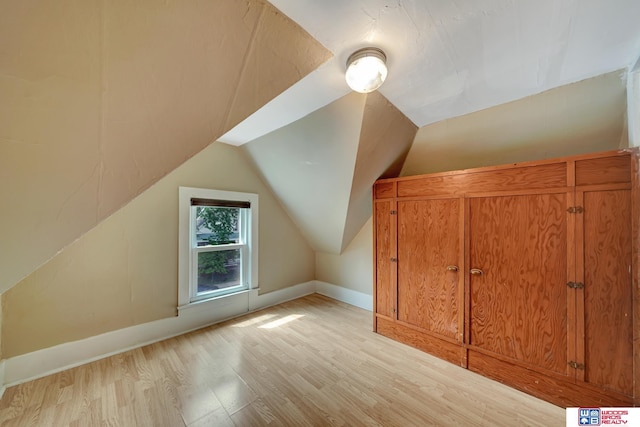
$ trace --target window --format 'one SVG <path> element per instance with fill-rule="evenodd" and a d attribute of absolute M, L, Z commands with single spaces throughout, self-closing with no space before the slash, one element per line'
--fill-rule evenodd
<path fill-rule="evenodd" d="M 183 306 L 204 301 L 254 288 L 257 281 L 257 214 L 258 196 L 254 194 L 181 187 L 179 191 L 179 220 L 180 224 L 179 235 L 179 305 Z"/>

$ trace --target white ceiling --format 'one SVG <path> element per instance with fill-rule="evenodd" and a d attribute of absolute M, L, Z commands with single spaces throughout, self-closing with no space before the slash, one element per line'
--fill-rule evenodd
<path fill-rule="evenodd" d="M 302 119 L 251 142 L 244 147 L 308 242 L 315 250 L 332 253 L 340 253 L 351 190 L 360 137 L 360 131 L 366 98 L 354 93 L 318 110 Z M 305 135 L 303 143 L 300 135 Z"/>
<path fill-rule="evenodd" d="M 334 54 L 333 58 L 221 138 L 223 142 L 240 145 L 295 121 L 349 93 L 343 77 L 345 60 L 355 49 L 370 45 L 382 48 L 388 56 L 389 77 L 379 92 L 419 127 L 532 95 L 556 87 L 631 66 L 640 53 L 640 0 L 361 0 L 269 0 L 272 4 L 301 26 Z"/>
<path fill-rule="evenodd" d="M 375 92 L 367 95 L 351 92 L 338 100 L 290 124 L 245 144 L 242 148 L 252 160 L 263 177 L 313 249 L 317 251 L 338 254 L 344 250 L 371 215 L 371 186 L 376 179 L 385 173 L 398 174 L 399 169 L 395 163 L 405 155 L 414 139 L 417 128 L 400 112 L 383 97 Z"/>
<path fill-rule="evenodd" d="M 371 214 L 371 186 L 387 167 L 398 163 L 414 174 L 454 168 L 462 163 L 467 167 L 542 158 L 552 154 L 565 155 L 603 146 L 618 146 L 624 122 L 625 73 L 612 72 L 630 67 L 640 54 L 640 0 L 282 0 L 269 1 L 331 51 L 335 56 L 223 136 L 220 141 L 242 146 L 316 252 L 341 253 Z M 388 59 L 389 76 L 379 91 L 393 108 L 376 117 L 358 95 L 370 101 L 371 95 L 352 94 L 344 81 L 345 61 L 352 52 L 367 45 L 384 49 Z M 500 114 L 487 118 L 481 113 L 465 126 L 454 125 L 457 133 L 441 132 L 451 127 L 446 120 L 499 105 Z M 385 120 L 409 124 L 407 131 L 381 137 L 370 125 Z M 503 139 L 490 132 L 482 141 L 478 133 L 488 123 L 502 122 Z M 381 159 L 375 163 L 366 153 L 373 153 Z M 553 89 L 552 93 L 529 97 Z"/>

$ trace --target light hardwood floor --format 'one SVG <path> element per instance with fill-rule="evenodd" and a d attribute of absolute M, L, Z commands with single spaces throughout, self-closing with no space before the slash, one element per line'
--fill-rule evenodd
<path fill-rule="evenodd" d="M 7 389 L 0 403 L 0 426 L 264 426 L 542 426 L 565 426 L 565 410 L 371 332 L 371 313 L 315 294 L 246 316 Z"/>

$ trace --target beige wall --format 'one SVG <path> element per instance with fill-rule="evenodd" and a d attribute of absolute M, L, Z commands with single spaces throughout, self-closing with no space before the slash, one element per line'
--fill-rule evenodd
<path fill-rule="evenodd" d="M 628 136 L 627 141 L 629 146 L 636 147 L 640 147 L 640 58 L 637 64 L 630 72 L 627 85 L 628 109 L 627 114 Z"/>
<path fill-rule="evenodd" d="M 503 164 L 601 151 L 618 149 L 625 135 L 626 90 L 626 73 L 621 70 L 550 90 L 540 94 L 463 116 L 442 121 L 419 129 L 401 172 L 402 176 Z"/>
<path fill-rule="evenodd" d="M 0 292 L 9 288 L 88 230 L 328 59 L 332 55 L 302 29 L 264 0 L 216 0 L 198 1 L 0 0 L 0 201 Z"/>
<path fill-rule="evenodd" d="M 242 146 L 312 246 L 316 251 L 337 254 L 341 253 L 371 215 L 371 187 L 376 179 L 386 173 L 397 175 L 417 130 L 416 126 L 383 96 L 377 92 L 366 94 L 350 93 L 296 121 L 252 141 Z"/>
<path fill-rule="evenodd" d="M 241 149 L 219 143 L 214 143 L 165 177 L 124 207 L 64 249 L 52 259 L 2 295 L 2 355 L 7 358 L 62 343 L 92 336 L 109 331 L 176 315 L 177 297 L 178 187 L 185 186 L 258 193 L 259 197 L 260 230 L 259 275 L 260 292 L 264 293 L 311 280 L 315 278 L 315 261 L 313 252 L 259 176 Z"/>
<path fill-rule="evenodd" d="M 359 231 L 371 215 L 372 186 L 376 179 L 383 177 L 397 177 L 415 136 L 418 128 L 400 111 L 383 96 L 376 91 L 367 95 L 362 122 L 357 154 L 351 183 L 348 209 L 340 249 L 341 253 Z"/>
<path fill-rule="evenodd" d="M 626 86 L 620 72 L 614 72 L 507 104 L 434 124 L 419 129 L 402 171 L 402 175 L 411 175 L 441 170 L 451 170 L 507 163 L 513 161 L 526 161 L 584 152 L 617 149 L 624 134 L 624 116 L 626 108 Z M 373 290 L 372 277 L 372 219 L 368 220 L 348 248 L 340 255 L 316 253 L 316 273 L 317 279 L 369 294 Z"/>
<path fill-rule="evenodd" d="M 242 146 L 253 160 L 264 178 L 303 233 L 314 250 L 339 253 L 343 235 L 360 132 L 362 124 L 362 118 L 367 95 L 352 92 L 347 95 L 297 121 L 254 140 Z"/>
<path fill-rule="evenodd" d="M 329 283 L 370 295 L 372 295 L 373 289 L 373 268 L 372 257 L 373 257 L 372 222 L 371 217 L 364 225 L 344 251 L 340 255 L 318 252 L 316 254 L 316 278 L 321 281 Z"/>

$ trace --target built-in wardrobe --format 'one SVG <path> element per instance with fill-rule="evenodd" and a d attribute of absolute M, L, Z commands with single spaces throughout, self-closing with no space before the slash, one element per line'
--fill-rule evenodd
<path fill-rule="evenodd" d="M 639 217 L 638 150 L 623 150 L 572 157 L 390 179 L 378 180 L 373 187 L 374 247 L 374 331 L 561 406 L 640 406 L 640 296 L 638 268 Z"/>

